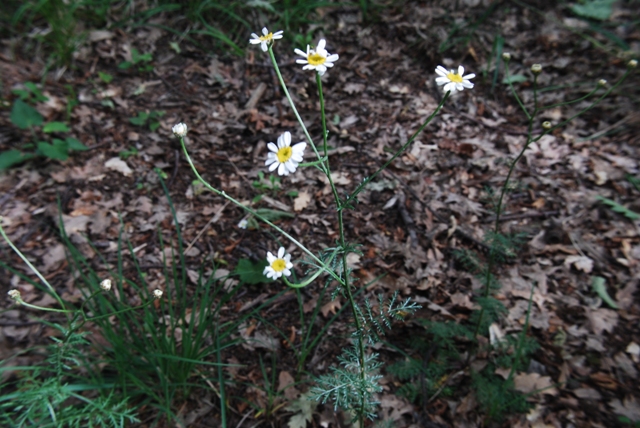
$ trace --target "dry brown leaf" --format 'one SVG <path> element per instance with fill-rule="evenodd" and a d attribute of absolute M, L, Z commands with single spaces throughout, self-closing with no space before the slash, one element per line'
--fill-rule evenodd
<path fill-rule="evenodd" d="M 589 273 L 593 270 L 593 260 L 585 256 L 573 255 L 567 257 L 564 262 L 565 266 L 569 266 L 573 265 L 577 269 Z"/>
<path fill-rule="evenodd" d="M 130 176 L 133 172 L 127 164 L 119 157 L 115 157 L 108 160 L 104 165 L 107 168 L 121 173 L 126 176 Z"/>
<path fill-rule="evenodd" d="M 596 310 L 587 309 L 586 315 L 592 330 L 596 335 L 600 335 L 604 331 L 610 332 L 614 329 L 617 324 L 618 320 L 618 315 L 616 311 L 609 309 L 604 308 L 600 308 Z"/>
<path fill-rule="evenodd" d="M 321 307 L 321 311 L 324 317 L 327 318 L 329 313 L 331 313 L 335 315 L 336 311 L 342 307 L 340 301 L 336 299 L 331 301 L 327 303 Z"/>
<path fill-rule="evenodd" d="M 618 415 L 627 417 L 633 422 L 640 421 L 640 406 L 636 398 L 631 396 L 625 398 L 622 403 L 618 398 L 614 399 L 607 404 L 612 408 L 614 413 Z"/>
<path fill-rule="evenodd" d="M 278 387 L 278 391 L 283 391 L 284 395 L 287 400 L 293 400 L 297 398 L 300 392 L 292 385 L 295 385 L 295 381 L 292 375 L 287 371 L 281 371 L 279 374 Z"/>
<path fill-rule="evenodd" d="M 298 195 L 294 200 L 294 211 L 301 211 L 306 208 L 311 200 L 311 194 L 305 191 L 301 191 Z"/>
<path fill-rule="evenodd" d="M 550 395 L 558 395 L 558 390 L 553 385 L 552 379 L 548 376 L 542 376 L 537 373 L 520 373 L 514 377 L 514 388 L 519 391 L 525 394 L 534 393 L 532 392 Z"/>

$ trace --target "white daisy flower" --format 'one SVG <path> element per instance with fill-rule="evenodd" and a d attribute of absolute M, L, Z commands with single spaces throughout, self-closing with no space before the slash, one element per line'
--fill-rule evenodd
<path fill-rule="evenodd" d="M 295 171 L 298 165 L 303 159 L 303 155 L 307 144 L 304 142 L 300 142 L 291 147 L 291 135 L 288 131 L 277 138 L 277 145 L 271 142 L 267 144 L 269 151 L 265 165 L 269 166 L 269 172 L 278 169 L 278 174 L 285 176 Z"/>
<path fill-rule="evenodd" d="M 326 72 L 328 67 L 333 67 L 335 61 L 339 59 L 339 54 L 329 54 L 325 49 L 326 42 L 325 39 L 321 39 L 315 49 L 311 49 L 309 45 L 307 45 L 307 51 L 305 52 L 299 49 L 295 49 L 296 54 L 305 58 L 303 59 L 298 59 L 295 61 L 299 64 L 306 64 L 303 68 L 303 70 L 315 70 L 322 76 Z"/>
<path fill-rule="evenodd" d="M 157 289 L 153 291 L 153 293 L 154 299 L 158 300 L 159 299 L 162 297 L 163 293 L 163 291 L 159 289 Z"/>
<path fill-rule="evenodd" d="M 475 77 L 474 73 L 463 76 L 464 72 L 464 67 L 460 65 L 457 70 L 448 70 L 442 66 L 438 66 L 435 71 L 440 77 L 435 78 L 438 85 L 445 85 L 444 88 L 445 93 L 450 90 L 452 95 L 457 92 L 465 89 L 466 88 L 473 88 L 475 85 L 468 80 Z"/>
<path fill-rule="evenodd" d="M 240 221 L 237 226 L 242 229 L 246 229 L 248 226 L 248 220 L 245 218 Z"/>
<path fill-rule="evenodd" d="M 262 37 L 254 33 L 251 34 L 252 38 L 248 41 L 252 44 L 261 44 L 261 48 L 265 53 L 268 49 L 268 45 L 272 43 L 277 39 L 281 39 L 283 36 L 283 31 L 278 31 L 274 33 L 269 32 L 265 26 L 262 30 Z"/>
<path fill-rule="evenodd" d="M 187 128 L 186 124 L 182 123 L 179 123 L 174 126 L 173 125 L 172 131 L 176 137 L 182 137 L 186 136 L 187 132 Z"/>
<path fill-rule="evenodd" d="M 290 260 L 291 256 L 290 254 L 285 254 L 285 247 L 280 247 L 277 254 L 277 257 L 270 252 L 267 253 L 267 259 L 269 266 L 265 267 L 263 273 L 267 278 L 278 279 L 283 275 L 290 276 L 293 265 Z"/>

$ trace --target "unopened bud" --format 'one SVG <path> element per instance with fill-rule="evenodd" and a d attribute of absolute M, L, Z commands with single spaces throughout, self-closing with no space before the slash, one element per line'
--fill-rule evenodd
<path fill-rule="evenodd" d="M 601 79 L 598 81 L 598 85 L 602 87 L 605 87 L 607 84 L 608 83 L 606 79 Z"/>
<path fill-rule="evenodd" d="M 511 54 L 507 52 L 506 52 L 502 54 L 502 57 L 503 61 L 507 62 L 510 61 L 511 57 Z"/>
<path fill-rule="evenodd" d="M 155 299 L 158 300 L 162 297 L 163 293 L 162 290 L 158 289 L 155 289 L 153 293 Z"/>
<path fill-rule="evenodd" d="M 542 124 L 543 129 L 547 130 L 551 129 L 552 125 L 551 122 L 547 121 L 544 121 Z"/>
<path fill-rule="evenodd" d="M 531 67 L 531 69 L 532 73 L 536 74 L 540 74 L 542 71 L 542 65 L 540 64 L 533 64 Z"/>
<path fill-rule="evenodd" d="M 109 291 L 111 288 L 112 284 L 110 279 L 104 279 L 100 284 L 100 288 L 105 291 Z"/>
<path fill-rule="evenodd" d="M 177 123 L 172 129 L 173 133 L 178 137 L 182 137 L 186 136 L 187 132 L 187 128 L 186 124 L 182 123 Z"/>
<path fill-rule="evenodd" d="M 638 63 L 638 61 L 634 59 L 633 59 L 628 62 L 627 66 L 632 69 L 637 67 Z"/>

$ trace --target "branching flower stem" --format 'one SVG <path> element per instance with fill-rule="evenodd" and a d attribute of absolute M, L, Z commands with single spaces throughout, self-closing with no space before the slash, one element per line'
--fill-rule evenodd
<path fill-rule="evenodd" d="M 542 137 L 567 124 L 577 117 L 585 113 L 597 105 L 623 82 L 631 72 L 631 69 L 627 69 L 626 73 L 611 87 L 602 95 L 587 107 L 560 123 L 548 129 L 545 129 L 541 134 L 534 138 L 533 135 L 533 125 L 536 115 L 548 107 L 538 107 L 538 96 L 537 80 L 538 74 L 534 73 L 533 89 L 534 101 L 533 111 L 529 113 L 528 109 L 525 107 L 514 88 L 509 75 L 509 63 L 505 61 L 505 68 L 506 78 L 509 83 L 510 88 L 515 98 L 528 119 L 527 140 L 523 147 L 509 167 L 505 182 L 502 186 L 496 209 L 496 217 L 494 225 L 494 232 L 496 235 L 499 231 L 504 197 L 509 187 L 509 183 L 516 166 L 526 151 L 532 143 L 539 141 Z M 490 287 L 493 269 L 495 265 L 496 251 L 496 245 L 491 245 L 488 262 L 485 281 L 484 297 L 488 297 L 490 293 Z M 592 95 L 597 91 L 597 87 L 585 96 L 578 99 L 562 103 L 555 104 L 554 106 L 564 106 L 583 100 Z M 474 335 L 477 336 L 481 325 L 485 310 L 486 309 L 482 308 L 479 315 Z"/>
<path fill-rule="evenodd" d="M 200 182 L 210 191 L 219 196 L 221 196 L 260 220 L 271 227 L 298 247 L 303 251 L 320 266 L 335 279 L 342 284 L 345 282 L 334 272 L 330 268 L 327 264 L 320 259 L 295 238 L 254 210 L 246 206 L 239 201 L 229 195 L 225 192 L 217 189 L 212 186 L 200 175 L 193 162 L 186 148 L 184 137 L 180 137 L 181 145 L 185 156 L 192 170 Z"/>
<path fill-rule="evenodd" d="M 381 172 L 385 169 L 399 156 L 412 144 L 415 139 L 439 112 L 450 95 L 450 91 L 447 91 L 439 104 L 432 114 L 430 115 L 420 127 L 411 137 L 391 158 L 369 177 L 365 178 L 361 184 L 351 193 L 339 208 L 340 210 L 344 207 L 348 206 L 364 188 L 368 184 Z"/>

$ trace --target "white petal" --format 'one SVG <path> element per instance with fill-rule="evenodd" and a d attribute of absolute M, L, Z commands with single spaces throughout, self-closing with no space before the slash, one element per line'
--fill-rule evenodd
<path fill-rule="evenodd" d="M 436 70 L 435 70 L 437 74 L 441 76 L 445 76 L 448 74 L 448 70 L 446 69 L 442 66 L 437 66 Z"/>
<path fill-rule="evenodd" d="M 274 32 L 272 37 L 275 39 L 281 39 L 283 36 L 283 31 L 281 30 L 275 33 Z"/>
<path fill-rule="evenodd" d="M 284 258 L 285 253 L 285 249 L 284 247 L 280 247 L 278 251 L 278 258 L 280 259 Z"/>
<path fill-rule="evenodd" d="M 457 74 L 461 76 L 463 76 L 464 72 L 464 68 L 461 64 L 458 68 L 458 72 Z"/>
<path fill-rule="evenodd" d="M 448 83 L 451 81 L 446 77 L 439 77 L 435 79 L 435 80 L 438 85 L 443 85 Z"/>
<path fill-rule="evenodd" d="M 291 275 L 291 271 L 290 270 L 285 268 L 282 273 L 286 276 L 290 276 Z"/>
<path fill-rule="evenodd" d="M 287 170 L 289 173 L 293 173 L 295 172 L 297 167 L 297 163 L 293 162 L 290 158 L 285 164 L 285 166 Z"/>
<path fill-rule="evenodd" d="M 307 54 L 303 51 L 299 49 L 296 48 L 294 51 L 296 54 L 304 57 L 307 57 Z"/>
<path fill-rule="evenodd" d="M 306 148 L 307 143 L 305 142 L 300 142 L 292 146 L 292 149 L 293 153 L 298 154 L 302 154 Z"/>
<path fill-rule="evenodd" d="M 339 55 L 337 54 L 331 54 L 333 55 L 328 56 L 326 60 L 328 62 L 334 62 L 338 60 L 339 59 Z"/>
<path fill-rule="evenodd" d="M 248 41 L 252 44 L 258 44 L 263 43 L 258 39 L 251 39 Z"/>
<path fill-rule="evenodd" d="M 465 76 L 463 76 L 463 80 L 466 80 L 471 79 L 476 77 L 477 76 L 473 73 L 470 74 Z"/>
<path fill-rule="evenodd" d="M 276 259 L 276 257 L 270 252 L 268 252 L 267 255 L 267 260 L 271 265 Z"/>
<path fill-rule="evenodd" d="M 279 152 L 278 151 L 278 146 L 272 142 L 271 142 L 267 145 L 269 150 L 275 153 Z"/>
<path fill-rule="evenodd" d="M 462 84 L 465 88 L 473 88 L 474 86 L 474 84 L 468 81 L 463 81 Z"/>
<path fill-rule="evenodd" d="M 278 167 L 278 174 L 282 176 L 284 176 L 288 175 L 288 171 L 286 170 L 285 165 L 284 163 L 280 163 Z"/>
<path fill-rule="evenodd" d="M 286 146 L 290 146 L 291 144 L 291 135 L 289 131 L 287 131 L 283 134 L 284 138 L 284 141 Z"/>
<path fill-rule="evenodd" d="M 262 32 L 264 36 L 265 34 L 265 36 L 269 34 L 267 33 L 269 33 L 267 28 L 265 27 L 263 27 Z"/>
<path fill-rule="evenodd" d="M 325 73 L 327 69 L 327 67 L 323 64 L 321 64 L 317 66 L 316 69 L 321 75 Z"/>
<path fill-rule="evenodd" d="M 281 165 L 279 162 L 275 162 L 270 165 L 269 170 L 271 172 L 273 171 Z"/>
<path fill-rule="evenodd" d="M 268 47 L 267 42 L 263 41 L 261 44 L 261 49 L 265 52 L 267 52 L 268 51 Z"/>
<path fill-rule="evenodd" d="M 273 157 L 269 157 L 265 162 L 265 166 L 268 166 L 276 162 L 277 162 L 277 158 L 275 156 Z"/>
<path fill-rule="evenodd" d="M 320 51 L 324 50 L 326 44 L 326 40 L 325 39 L 321 39 L 318 44 L 316 49 L 318 50 L 316 51 Z"/>
<path fill-rule="evenodd" d="M 316 66 L 309 64 L 308 64 L 303 67 L 303 70 L 312 70 L 316 69 Z"/>

